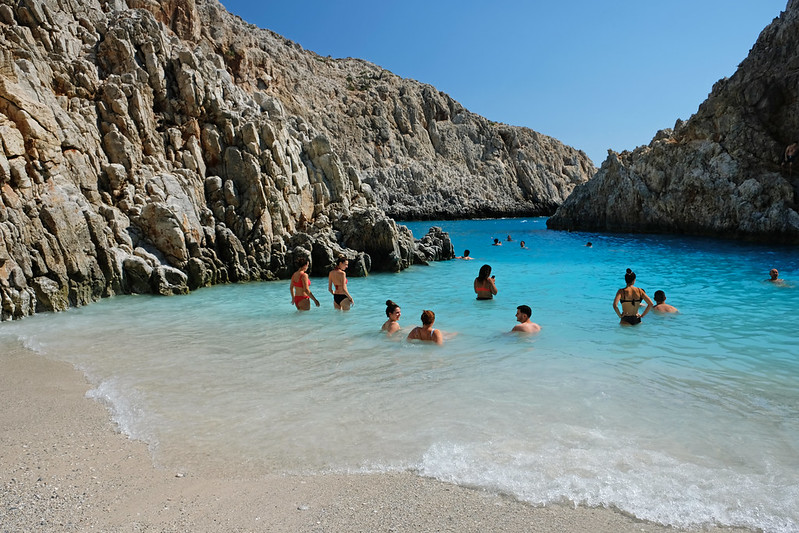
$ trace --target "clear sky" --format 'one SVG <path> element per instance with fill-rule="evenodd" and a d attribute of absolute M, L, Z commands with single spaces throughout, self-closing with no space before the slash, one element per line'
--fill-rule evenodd
<path fill-rule="evenodd" d="M 396 74 L 430 84 L 453 97 L 471 111 L 498 122 L 528 127 L 586 152 L 598 168 L 610 149 L 620 151 L 648 143 L 659 129 L 673 127 L 677 118 L 688 119 L 706 98 L 716 80 L 732 75 L 762 31 L 787 6 L 787 0 L 548 0 L 496 0 L 488 3 L 469 0 L 410 0 L 294 1 L 220 0 L 227 9 L 248 22 L 273 31 L 323 56 L 364 58 Z"/>

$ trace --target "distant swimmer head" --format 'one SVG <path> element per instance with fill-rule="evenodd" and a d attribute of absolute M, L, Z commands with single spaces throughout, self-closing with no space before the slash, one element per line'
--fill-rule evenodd
<path fill-rule="evenodd" d="M 636 275 L 630 268 L 626 268 L 625 280 L 627 284 L 633 283 L 636 279 Z"/>
<path fill-rule="evenodd" d="M 657 304 L 663 303 L 665 301 L 666 297 L 664 291 L 660 290 L 656 290 L 654 294 L 654 299 Z"/>
<path fill-rule="evenodd" d="M 463 257 L 468 257 L 470 254 L 470 250 L 466 249 L 465 251 L 464 249 Z"/>
<path fill-rule="evenodd" d="M 391 300 L 387 300 L 386 303 L 386 316 L 388 317 L 401 307 L 396 303 Z"/>
<path fill-rule="evenodd" d="M 427 325 L 431 325 L 434 323 L 435 319 L 435 314 L 433 311 L 429 310 L 424 310 L 421 315 L 421 320 L 422 324 Z"/>

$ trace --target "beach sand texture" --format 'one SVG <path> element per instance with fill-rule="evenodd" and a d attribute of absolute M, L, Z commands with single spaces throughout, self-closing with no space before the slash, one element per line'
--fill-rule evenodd
<path fill-rule="evenodd" d="M 0 355 L 0 392 L 3 406 L 0 410 L 0 532 L 48 532 L 97 531 L 120 532 L 257 532 L 398 532 L 435 531 L 470 532 L 503 531 L 548 532 L 672 532 L 676 530 L 639 521 L 614 510 L 564 506 L 536 507 L 502 496 L 419 477 L 409 473 L 352 475 L 282 476 L 222 476 L 215 478 L 154 466 L 146 446 L 117 432 L 104 406 L 84 396 L 89 387 L 83 376 L 66 363 L 54 362 L 21 349 Z"/>

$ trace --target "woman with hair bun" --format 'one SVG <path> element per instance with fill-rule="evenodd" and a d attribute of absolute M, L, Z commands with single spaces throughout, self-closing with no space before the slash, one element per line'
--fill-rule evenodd
<path fill-rule="evenodd" d="M 386 315 L 389 319 L 382 326 L 381 330 L 386 332 L 389 337 L 401 329 L 401 327 L 398 321 L 401 315 L 401 310 L 400 306 L 391 300 L 386 300 Z"/>
<path fill-rule="evenodd" d="M 435 312 L 428 310 L 424 310 L 421 316 L 422 326 L 414 328 L 407 337 L 407 340 L 418 340 L 428 342 L 433 342 L 437 344 L 443 344 L 443 335 L 441 331 L 433 328 L 433 325 L 435 321 Z"/>
<path fill-rule="evenodd" d="M 625 275 L 626 287 L 618 290 L 613 301 L 613 306 L 614 310 L 620 319 L 620 324 L 624 326 L 632 325 L 636 325 L 641 322 L 641 318 L 649 312 L 653 306 L 653 302 L 643 289 L 634 286 L 636 278 L 635 272 L 628 268 Z M 647 306 L 642 315 L 638 313 L 640 306 L 643 301 L 647 302 Z M 618 308 L 619 303 L 621 303 L 621 312 Z"/>

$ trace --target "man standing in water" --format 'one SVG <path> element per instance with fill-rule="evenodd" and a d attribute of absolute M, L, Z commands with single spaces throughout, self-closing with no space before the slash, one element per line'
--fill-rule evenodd
<path fill-rule="evenodd" d="M 531 322 L 530 318 L 532 311 L 530 307 L 526 305 L 521 305 L 517 307 L 516 318 L 519 323 L 511 329 L 511 332 L 534 333 L 540 332 L 541 328 L 538 324 Z"/>

